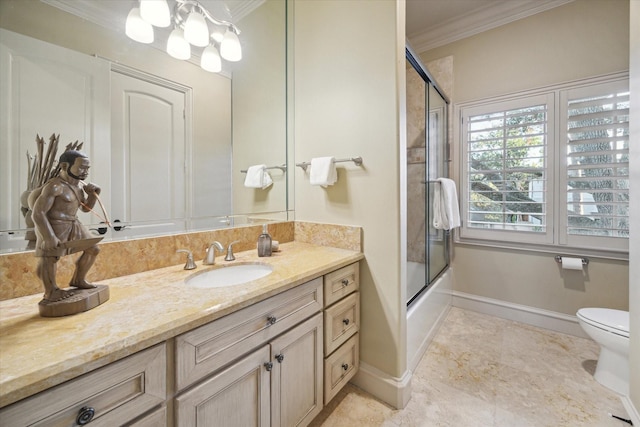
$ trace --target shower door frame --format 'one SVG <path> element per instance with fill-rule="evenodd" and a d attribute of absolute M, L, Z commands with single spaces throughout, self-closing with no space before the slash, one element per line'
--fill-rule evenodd
<path fill-rule="evenodd" d="M 423 183 L 425 187 L 424 195 L 425 213 L 424 241 L 425 247 L 425 279 L 420 289 L 412 295 L 407 294 L 407 307 L 420 298 L 435 281 L 446 272 L 450 264 L 450 252 L 451 236 L 449 230 L 438 230 L 438 234 L 443 237 L 444 265 L 436 274 L 431 275 L 430 255 L 431 249 L 429 228 L 430 214 L 432 207 L 429 202 L 431 194 L 431 188 L 429 176 L 430 128 L 429 120 L 431 115 L 430 102 L 430 88 L 434 89 L 444 102 L 443 110 L 445 118 L 442 128 L 444 133 L 443 146 L 437 148 L 443 157 L 442 162 L 442 170 L 437 175 L 443 177 L 448 177 L 450 160 L 449 155 L 448 127 L 449 115 L 449 100 L 435 80 L 421 62 L 407 41 L 405 49 L 407 61 L 424 81 L 425 86 L 425 171 Z"/>

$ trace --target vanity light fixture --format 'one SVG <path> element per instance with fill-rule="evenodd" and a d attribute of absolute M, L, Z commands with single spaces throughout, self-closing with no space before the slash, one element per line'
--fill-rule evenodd
<path fill-rule="evenodd" d="M 139 7 L 134 7 L 129 13 L 127 17 L 125 31 L 126 35 L 137 42 L 148 44 L 153 42 L 154 38 L 153 26 L 141 18 Z"/>
<path fill-rule="evenodd" d="M 241 61 L 242 55 L 242 50 L 239 38 L 240 31 L 233 23 L 214 17 L 198 0 L 175 0 L 175 5 L 171 13 L 167 0 L 139 0 L 139 7 L 134 7 L 129 13 L 126 23 L 126 34 L 134 40 L 143 43 L 152 43 L 154 38 L 154 27 L 164 28 L 172 25 L 172 30 L 167 42 L 166 52 L 176 59 L 185 60 L 191 58 L 191 46 L 204 47 L 201 59 L 201 68 L 211 72 L 219 72 L 222 68 L 221 58 L 231 62 Z"/>

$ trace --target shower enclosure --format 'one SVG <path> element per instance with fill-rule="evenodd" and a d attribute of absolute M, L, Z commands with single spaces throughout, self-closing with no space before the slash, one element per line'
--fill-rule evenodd
<path fill-rule="evenodd" d="M 433 228 L 433 199 L 439 177 L 448 177 L 447 112 L 448 101 L 426 69 L 408 46 L 406 50 L 407 122 L 407 165 L 406 169 L 407 195 L 407 246 L 406 250 L 407 284 L 407 306 L 411 306 L 447 268 L 449 264 L 449 232 Z"/>

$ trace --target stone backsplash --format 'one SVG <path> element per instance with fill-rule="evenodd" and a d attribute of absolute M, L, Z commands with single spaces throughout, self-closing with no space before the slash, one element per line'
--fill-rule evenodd
<path fill-rule="evenodd" d="M 224 245 L 236 240 L 241 241 L 234 245 L 234 251 L 239 252 L 256 249 L 257 239 L 262 230 L 262 225 L 250 225 L 224 229 L 180 234 L 100 243 L 100 252 L 88 275 L 89 281 L 98 281 L 142 272 L 184 263 L 186 258 L 184 253 L 177 253 L 178 248 L 191 250 L 197 265 L 204 259 L 206 249 L 213 241 L 218 240 Z M 303 242 L 352 250 L 361 251 L 361 227 L 288 221 L 286 222 L 269 223 L 269 232 L 274 240 L 285 243 L 297 240 Z M 36 274 L 37 259 L 31 251 L 0 255 L 0 301 L 44 292 L 42 283 Z M 61 287 L 66 287 L 72 276 L 75 262 L 79 254 L 62 257 L 58 263 L 57 281 Z"/>

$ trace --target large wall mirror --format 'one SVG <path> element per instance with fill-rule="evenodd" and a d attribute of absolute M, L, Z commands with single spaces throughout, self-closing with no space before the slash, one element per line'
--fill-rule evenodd
<path fill-rule="evenodd" d="M 138 2 L 127 0 L 1 0 L 0 5 L 0 240 L 0 253 L 26 249 L 27 224 L 21 210 L 20 198 L 27 186 L 29 163 L 27 152 L 32 156 L 37 153 L 36 134 L 44 138 L 45 156 L 51 134 L 59 135 L 58 158 L 68 143 L 80 141 L 92 164 L 88 180 L 102 186 L 101 198 L 114 228 L 104 227 L 104 214 L 82 214 L 81 221 L 97 234 L 114 240 L 240 225 L 257 220 L 287 220 L 292 214 L 288 211 L 292 173 L 286 173 L 292 153 L 288 150 L 287 89 L 288 19 L 287 0 L 199 0 L 211 12 L 239 27 L 243 56 L 240 62 L 224 62 L 221 73 L 205 72 L 198 63 L 203 48 L 192 48 L 192 59 L 183 62 L 168 55 L 165 50 L 170 28 L 156 28 L 153 44 L 140 44 L 124 35 L 127 12 Z M 244 186 L 248 166 L 266 164 L 273 184 L 264 190 Z"/>

